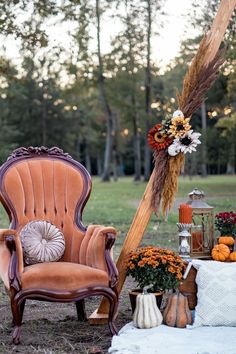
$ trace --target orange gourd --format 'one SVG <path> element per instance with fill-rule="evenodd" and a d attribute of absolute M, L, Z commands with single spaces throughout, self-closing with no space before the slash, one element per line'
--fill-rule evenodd
<path fill-rule="evenodd" d="M 230 250 L 228 246 L 224 244 L 219 244 L 213 247 L 211 254 L 213 259 L 217 261 L 226 261 L 230 254 Z"/>
<path fill-rule="evenodd" d="M 218 241 L 220 245 L 221 244 L 224 244 L 228 246 L 230 246 L 234 245 L 234 238 L 231 236 L 220 236 Z"/>
<path fill-rule="evenodd" d="M 164 323 L 168 326 L 180 328 L 185 328 L 187 324 L 192 324 L 192 317 L 191 312 L 188 305 L 188 301 L 187 297 L 182 294 L 178 291 L 177 292 L 173 294 L 169 297 L 168 302 L 163 314 L 163 319 Z"/>
<path fill-rule="evenodd" d="M 230 256 L 230 260 L 234 262 L 236 261 L 236 251 L 235 251 L 231 253 Z"/>

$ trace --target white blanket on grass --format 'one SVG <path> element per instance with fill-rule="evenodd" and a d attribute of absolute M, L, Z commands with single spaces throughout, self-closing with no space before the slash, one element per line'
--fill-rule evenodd
<path fill-rule="evenodd" d="M 188 328 L 182 329 L 174 328 L 163 325 L 149 329 L 136 329 L 131 322 L 126 325 L 120 330 L 118 335 L 113 337 L 111 346 L 109 349 L 108 353 L 113 354 L 236 354 L 236 327 L 208 327 Z"/>

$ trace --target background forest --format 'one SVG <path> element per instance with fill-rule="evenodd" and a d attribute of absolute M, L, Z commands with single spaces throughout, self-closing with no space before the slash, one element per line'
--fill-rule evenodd
<path fill-rule="evenodd" d="M 176 90 L 181 88 L 183 77 L 196 50 L 201 36 L 210 26 L 219 4 L 219 0 L 205 0 L 196 5 L 192 5 L 191 13 L 187 14 L 191 25 L 199 29 L 199 36 L 187 38 L 183 41 L 179 55 L 162 71 L 153 58 L 153 45 L 158 46 L 153 40 L 157 28 L 161 28 L 165 15 L 163 8 L 165 0 L 33 0 L 9 0 L 0 2 L 0 36 L 2 44 L 0 54 L 0 162 L 4 161 L 11 150 L 20 146 L 58 146 L 83 163 L 92 174 L 97 174 L 105 181 L 125 175 L 133 175 L 135 180 L 148 180 L 152 166 L 152 156 L 146 140 L 148 130 L 176 109 Z M 236 36 L 236 16 L 233 17 L 226 38 L 226 61 L 216 82 L 210 91 L 206 102 L 192 119 L 193 129 L 202 133 L 202 144 L 196 153 L 186 157 L 185 174 L 192 175 L 235 173 L 236 161 Z M 52 45 L 49 28 L 59 24 L 59 29 L 68 28 L 72 45 L 67 49 Z M 109 52 L 103 53 L 103 33 L 102 28 L 109 17 L 111 23 L 118 24 L 118 30 L 109 43 Z M 17 61 L 9 56 L 4 46 L 5 41 L 11 41 L 13 47 L 17 45 L 19 49 Z"/>

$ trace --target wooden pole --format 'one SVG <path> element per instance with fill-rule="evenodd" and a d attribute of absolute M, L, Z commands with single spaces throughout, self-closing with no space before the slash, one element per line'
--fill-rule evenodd
<path fill-rule="evenodd" d="M 132 223 L 125 240 L 118 259 L 117 262 L 117 266 L 119 273 L 118 293 L 120 293 L 122 289 L 126 276 L 125 261 L 128 254 L 132 249 L 138 247 L 142 239 L 150 219 L 153 211 L 151 207 L 152 185 L 154 175 L 154 171 L 151 176 Z M 214 57 L 218 50 L 223 39 L 232 14 L 236 6 L 236 0 L 222 0 L 219 7 L 218 11 L 211 28 L 207 35 L 209 46 L 204 59 L 204 65 L 207 65 Z M 109 306 L 107 299 L 103 299 L 98 309 L 90 316 L 89 321 L 90 324 L 101 324 L 107 322 Z"/>
<path fill-rule="evenodd" d="M 154 171 L 152 174 L 146 187 L 146 189 L 141 200 L 127 235 L 125 239 L 119 256 L 116 264 L 119 274 L 119 282 L 117 288 L 119 294 L 122 289 L 126 276 L 126 270 L 125 261 L 129 252 L 133 249 L 139 246 L 152 214 L 151 202 L 152 192 L 152 184 L 154 176 Z M 109 303 L 104 297 L 98 310 L 95 311 L 89 318 L 89 323 L 92 324 L 107 323 L 107 316 L 109 308 Z"/>
<path fill-rule="evenodd" d="M 214 57 L 217 52 L 224 37 L 227 28 L 231 17 L 235 8 L 236 8 L 236 0 L 222 0 L 219 6 L 219 8 L 210 30 L 207 35 L 207 38 L 209 45 L 207 52 L 205 56 L 205 63 L 208 64 Z"/>

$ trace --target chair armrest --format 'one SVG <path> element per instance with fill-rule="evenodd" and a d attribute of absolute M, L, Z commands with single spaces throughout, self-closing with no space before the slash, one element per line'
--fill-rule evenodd
<path fill-rule="evenodd" d="M 13 277 L 13 274 L 11 274 L 13 270 L 12 268 L 13 264 L 14 263 L 16 262 L 14 268 L 16 268 L 17 275 L 21 275 L 23 271 L 24 267 L 23 258 L 23 252 L 21 243 L 19 235 L 16 230 L 10 229 L 0 229 L 0 242 L 5 242 L 13 258 L 14 256 L 14 252 L 16 257 L 16 261 L 13 262 L 13 260 L 11 261 L 11 265 L 10 276 L 12 275 Z"/>
<path fill-rule="evenodd" d="M 15 235 L 16 231 L 17 230 L 9 229 L 0 229 L 0 242 L 3 241 L 5 241 L 6 237 L 6 236 Z"/>
<path fill-rule="evenodd" d="M 111 285 L 113 286 L 117 283 L 118 279 L 118 272 L 116 267 L 112 259 L 111 254 L 111 249 L 115 241 L 117 233 L 114 227 L 106 227 L 99 225 L 92 225 L 87 227 L 86 233 L 83 240 L 81 244 L 79 255 L 79 262 L 88 266 L 106 271 L 109 275 L 111 280 Z"/>

